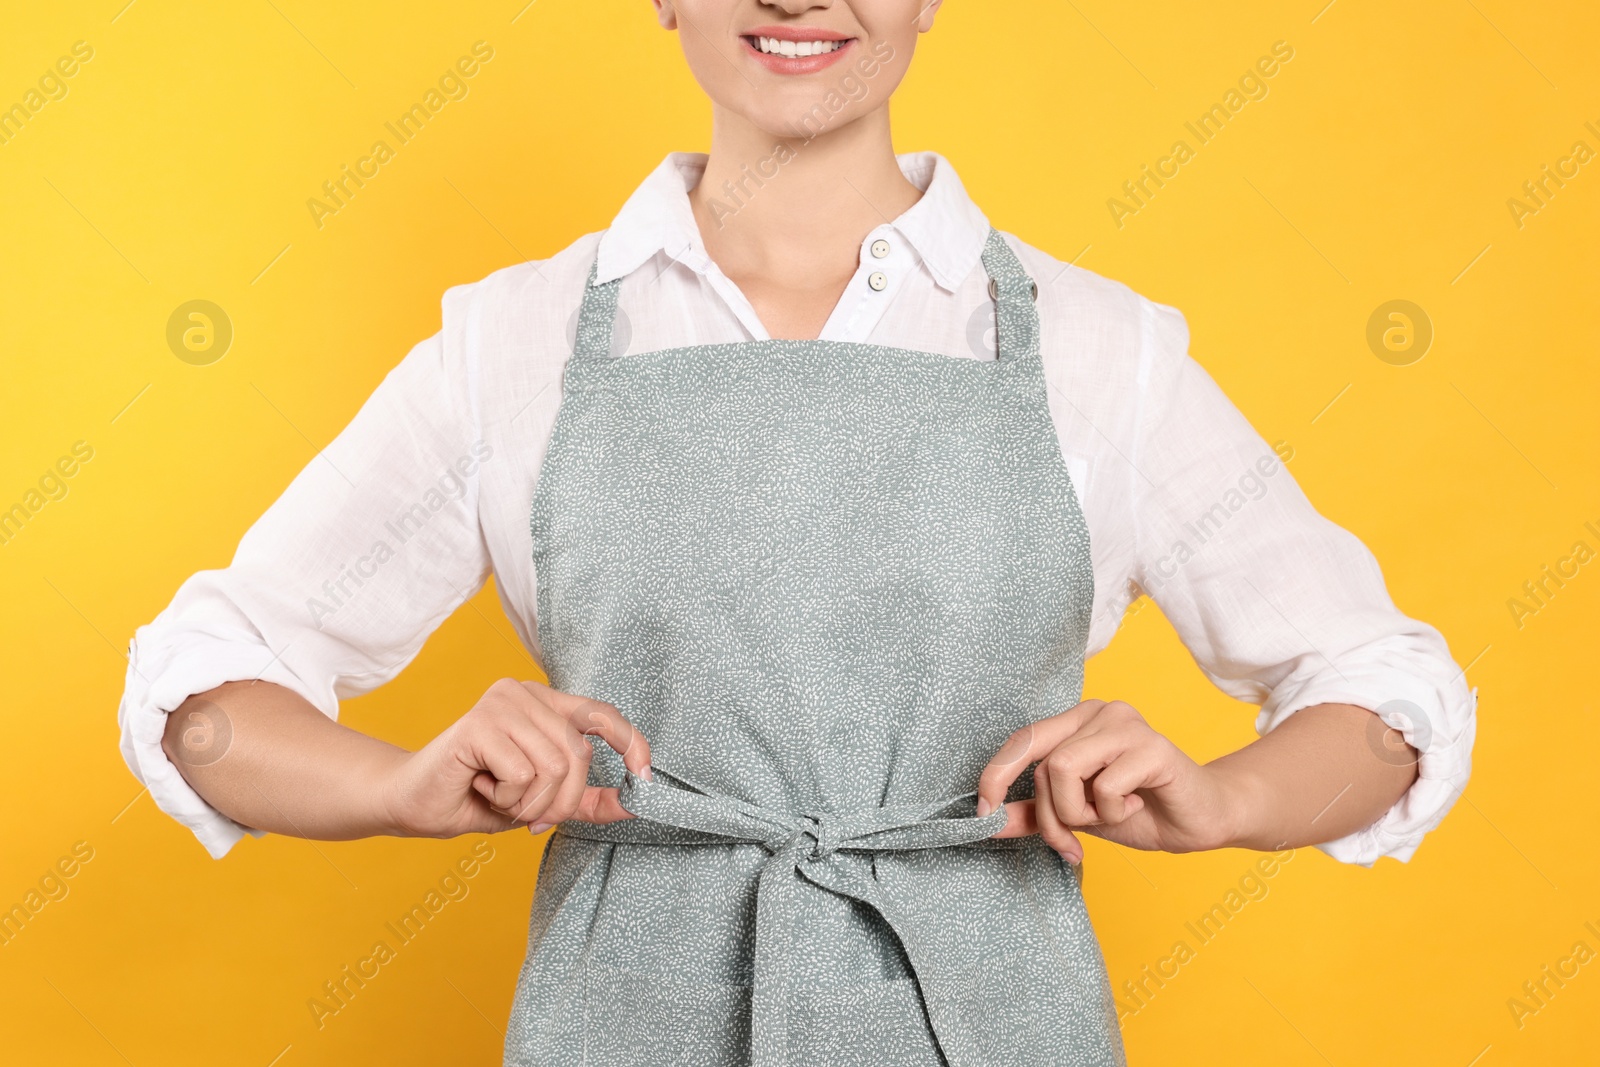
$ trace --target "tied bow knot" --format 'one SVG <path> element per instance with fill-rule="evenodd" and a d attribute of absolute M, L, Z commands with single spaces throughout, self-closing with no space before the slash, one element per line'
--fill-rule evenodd
<path fill-rule="evenodd" d="M 1006 825 L 1005 805 L 977 818 L 975 793 L 926 803 L 884 805 L 845 812 L 782 812 L 734 797 L 641 778 L 627 771 L 619 791 L 620 804 L 636 818 L 604 825 L 571 821 L 560 824 L 557 831 L 572 837 L 617 844 L 685 846 L 750 844 L 762 846 L 771 856 L 759 873 L 756 891 L 756 928 L 752 1014 L 752 1058 L 757 1067 L 781 1067 L 792 1062 L 788 1052 L 791 942 L 803 883 L 875 908 L 901 944 L 925 1000 L 930 1022 L 948 1061 L 956 1067 L 971 1067 L 983 1061 L 968 1020 L 945 1006 L 943 991 L 952 980 L 939 957 L 923 951 L 924 940 L 912 935 L 918 918 L 905 912 L 859 864 L 839 863 L 839 853 L 891 853 L 962 846 L 1028 848 L 1028 839 L 989 840 Z"/>
<path fill-rule="evenodd" d="M 842 843 L 837 822 L 822 814 L 808 813 L 797 816 L 789 833 L 777 835 L 763 842 L 763 846 L 775 856 L 782 854 L 793 854 L 797 860 L 824 860 L 837 851 Z"/>

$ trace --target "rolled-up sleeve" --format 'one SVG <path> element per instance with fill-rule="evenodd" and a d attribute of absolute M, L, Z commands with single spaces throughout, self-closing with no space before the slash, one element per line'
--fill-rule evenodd
<path fill-rule="evenodd" d="M 186 782 L 161 747 L 167 714 L 191 696 L 229 681 L 267 680 L 296 692 L 333 719 L 342 699 L 372 690 L 398 674 L 445 618 L 484 585 L 490 566 L 478 518 L 479 470 L 498 458 L 479 436 L 474 378 L 464 356 L 449 363 L 441 334 L 417 344 L 383 380 L 343 431 L 308 463 L 242 538 L 228 567 L 194 573 L 153 621 L 134 631 L 118 718 L 124 759 L 161 809 L 192 830 L 213 857 L 220 858 L 249 831 L 210 806 Z"/>
<path fill-rule="evenodd" d="M 1419 777 L 1401 799 L 1374 824 L 1317 847 L 1340 861 L 1369 866 L 1384 855 L 1407 861 L 1463 791 L 1470 772 L 1476 700 L 1440 632 L 1395 608 L 1375 557 L 1356 536 L 1317 513 L 1275 452 L 1188 353 L 1188 326 L 1177 310 L 1145 300 L 1142 361 L 1146 386 L 1130 473 L 1136 535 L 1136 582 L 1162 609 L 1206 676 L 1225 693 L 1260 706 L 1255 729 L 1263 735 L 1303 708 L 1325 703 L 1351 704 L 1373 710 L 1420 752 Z M 1393 759 L 1378 730 L 1371 735 L 1374 751 Z"/>

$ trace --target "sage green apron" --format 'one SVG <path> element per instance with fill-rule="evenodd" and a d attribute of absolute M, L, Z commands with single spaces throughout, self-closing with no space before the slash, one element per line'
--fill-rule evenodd
<path fill-rule="evenodd" d="M 634 819 L 605 826 L 569 821 L 555 828 L 544 853 L 504 1057 L 513 1065 L 953 1065 L 1123 1065 L 1110 985 L 1073 868 L 1036 838 L 994 840 L 1005 810 L 975 817 L 977 775 L 1013 731 L 1079 702 L 1093 590 L 1088 534 L 1047 407 L 1032 284 L 1008 244 L 991 229 L 982 258 L 997 305 L 998 360 L 986 361 L 859 343 L 765 340 L 610 356 L 619 281 L 586 286 L 563 396 L 530 510 L 539 632 L 551 685 L 616 705 L 651 742 L 654 781 L 635 780 L 612 750 L 598 744 L 590 783 L 617 786 Z M 1008 799 L 1032 795 L 1026 773 Z"/>

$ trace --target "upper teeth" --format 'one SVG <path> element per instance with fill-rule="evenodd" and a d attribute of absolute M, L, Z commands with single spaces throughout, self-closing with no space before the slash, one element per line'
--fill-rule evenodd
<path fill-rule="evenodd" d="M 828 53 L 837 50 L 845 42 L 836 40 L 798 41 L 765 37 L 756 38 L 760 50 L 765 53 L 778 55 L 803 57 Z"/>

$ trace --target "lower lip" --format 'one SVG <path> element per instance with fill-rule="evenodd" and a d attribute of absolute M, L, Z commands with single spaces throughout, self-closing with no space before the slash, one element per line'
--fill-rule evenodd
<path fill-rule="evenodd" d="M 740 38 L 748 53 L 771 72 L 786 75 L 804 75 L 823 70 L 837 62 L 847 54 L 856 43 L 855 39 L 846 40 L 834 51 L 817 55 L 792 57 L 762 52 L 749 38 Z"/>

